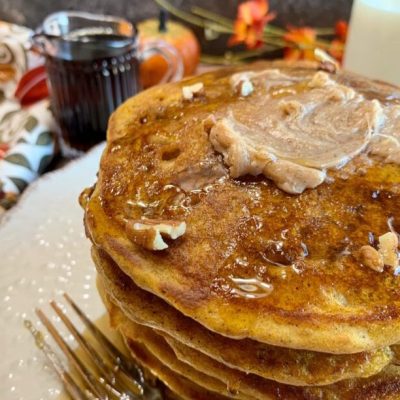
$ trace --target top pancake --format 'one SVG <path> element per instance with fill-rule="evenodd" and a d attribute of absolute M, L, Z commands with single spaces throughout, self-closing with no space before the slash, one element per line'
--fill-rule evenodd
<path fill-rule="evenodd" d="M 205 120 L 211 115 L 244 99 L 232 93 L 229 83 L 230 69 L 207 74 L 180 83 L 164 85 L 144 92 L 127 101 L 113 115 L 109 124 L 108 143 L 102 158 L 98 181 L 85 207 L 85 222 L 88 234 L 96 246 L 103 248 L 136 284 L 162 298 L 180 311 L 220 334 L 236 338 L 248 338 L 285 347 L 336 353 L 353 353 L 377 348 L 400 341 L 400 279 L 388 268 L 380 273 L 359 264 L 354 254 L 373 235 L 378 236 L 388 232 L 388 221 L 400 231 L 400 168 L 399 164 L 383 163 L 362 153 L 341 169 L 329 171 L 330 180 L 299 195 L 289 195 L 264 177 L 247 176 L 233 180 L 226 174 L 224 178 L 213 182 L 206 182 L 213 172 L 225 168 L 223 160 L 210 143 Z M 169 248 L 159 252 L 146 250 L 129 240 L 125 231 L 125 220 L 144 217 L 186 222 L 187 228 L 183 237 L 169 243 Z M 395 87 L 373 82 L 341 72 L 331 77 L 351 86 L 368 98 L 376 98 L 385 103 L 396 101 L 400 94 Z M 238 279 L 256 279 L 272 288 L 268 295 L 252 299 L 238 295 L 235 285 Z M 191 102 L 182 99 L 182 87 L 197 82 L 204 83 L 205 94 Z M 287 74 L 298 76 L 312 74 L 312 66 L 273 64 Z M 271 62 L 245 67 L 254 70 L 270 68 Z M 185 181 L 185 191 L 178 186 Z M 208 185 L 199 188 L 195 185 L 200 183 Z"/>

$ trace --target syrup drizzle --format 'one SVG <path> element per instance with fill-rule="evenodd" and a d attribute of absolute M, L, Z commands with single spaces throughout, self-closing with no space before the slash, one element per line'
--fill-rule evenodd
<path fill-rule="evenodd" d="M 273 289 L 273 285 L 269 283 L 264 282 L 257 278 L 238 278 L 230 277 L 231 281 L 237 286 L 232 289 L 232 293 L 241 297 L 249 299 L 253 299 L 262 298 L 267 296 L 271 293 Z"/>

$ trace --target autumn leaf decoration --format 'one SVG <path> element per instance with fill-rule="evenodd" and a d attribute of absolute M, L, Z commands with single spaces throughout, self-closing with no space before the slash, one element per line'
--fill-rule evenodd
<path fill-rule="evenodd" d="M 305 26 L 301 27 L 287 26 L 285 29 L 271 24 L 277 14 L 270 9 L 268 0 L 250 0 L 240 3 L 234 21 L 196 6 L 191 8 L 191 12 L 187 12 L 174 6 L 167 0 L 155 0 L 160 6 L 175 16 L 189 23 L 203 28 L 207 40 L 214 40 L 224 33 L 229 35 L 227 46 L 232 49 L 226 51 L 223 57 L 208 56 L 203 54 L 202 61 L 227 63 L 238 62 L 257 56 L 264 56 L 272 52 L 281 51 L 284 58 L 290 60 L 316 60 L 315 50 L 319 49 L 328 54 L 339 62 L 342 62 L 347 34 L 347 23 L 339 20 L 333 28 L 316 28 Z"/>
<path fill-rule="evenodd" d="M 234 24 L 234 33 L 229 40 L 228 45 L 231 46 L 243 43 L 250 49 L 256 48 L 262 46 L 264 30 L 267 23 L 271 21 L 275 18 L 276 14 L 269 12 L 269 3 L 265 0 L 254 0 L 250 1 L 247 1 L 239 5 L 238 8 L 237 18 Z"/>
<path fill-rule="evenodd" d="M 284 50 L 284 58 L 288 60 L 299 60 L 303 59 L 308 60 L 314 60 L 314 49 L 317 45 L 315 44 L 317 35 L 315 30 L 309 27 L 300 27 L 302 28 L 289 27 L 287 32 L 284 36 L 284 40 L 289 44 Z"/>
<path fill-rule="evenodd" d="M 336 24 L 335 29 L 336 37 L 331 43 L 330 50 L 329 48 L 329 53 L 340 62 L 342 62 L 346 40 L 347 40 L 348 26 L 347 22 L 342 20 L 339 20 Z"/>

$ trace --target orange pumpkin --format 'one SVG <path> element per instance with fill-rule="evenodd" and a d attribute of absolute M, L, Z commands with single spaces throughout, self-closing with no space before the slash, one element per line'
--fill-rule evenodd
<path fill-rule="evenodd" d="M 184 76 L 193 74 L 199 62 L 200 52 L 200 46 L 198 40 L 190 29 L 174 21 L 167 21 L 166 26 L 164 31 L 160 31 L 159 27 L 160 23 L 158 19 L 149 19 L 138 24 L 138 28 L 142 45 L 153 40 L 162 40 L 170 44 L 175 47 L 182 58 L 184 66 Z M 160 81 L 167 71 L 167 63 L 162 56 L 154 55 L 140 65 L 140 74 L 142 86 L 145 88 L 155 85 Z"/>

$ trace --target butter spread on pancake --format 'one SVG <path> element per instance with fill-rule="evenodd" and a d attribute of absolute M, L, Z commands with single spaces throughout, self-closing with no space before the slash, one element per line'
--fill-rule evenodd
<path fill-rule="evenodd" d="M 400 105 L 393 105 L 385 107 L 384 117 L 385 117 L 384 123 L 377 136 L 374 136 L 370 143 L 369 150 L 370 154 L 378 156 L 384 159 L 385 162 L 395 163 L 400 164 Z"/>
<path fill-rule="evenodd" d="M 277 69 L 266 69 L 259 71 L 247 71 L 236 73 L 231 76 L 229 81 L 231 86 L 234 91 L 238 91 L 240 89 L 240 85 L 246 82 L 251 82 L 253 87 L 253 81 L 258 87 L 262 86 L 265 90 L 269 90 L 271 87 L 278 86 L 287 86 L 291 85 L 296 82 L 300 81 L 302 78 L 291 75 L 285 74 L 281 70 Z"/>
<path fill-rule="evenodd" d="M 220 164 L 215 164 L 208 162 L 203 162 L 187 168 L 177 174 L 172 181 L 172 184 L 180 186 L 178 187 L 186 192 L 190 192 L 194 190 L 199 190 L 203 188 L 207 185 L 215 182 L 219 179 L 227 175 L 226 169 Z"/>
<path fill-rule="evenodd" d="M 323 182 L 326 176 L 326 168 L 339 167 L 364 150 L 373 135 L 378 129 L 383 116 L 382 105 L 376 100 L 368 100 L 356 91 L 333 80 L 324 72 L 317 72 L 310 78 L 294 81 L 278 71 L 259 73 L 247 73 L 244 79 L 268 80 L 268 89 L 275 84 L 285 88 L 284 92 L 277 90 L 268 94 L 262 88 L 244 101 L 232 104 L 226 115 L 219 119 L 211 129 L 210 140 L 216 150 L 223 154 L 225 163 L 229 166 L 231 176 L 235 178 L 248 174 L 255 175 L 261 174 L 275 182 L 278 187 L 289 193 L 300 193 L 309 188 L 314 188 Z M 230 79 L 241 81 L 237 76 Z"/>

